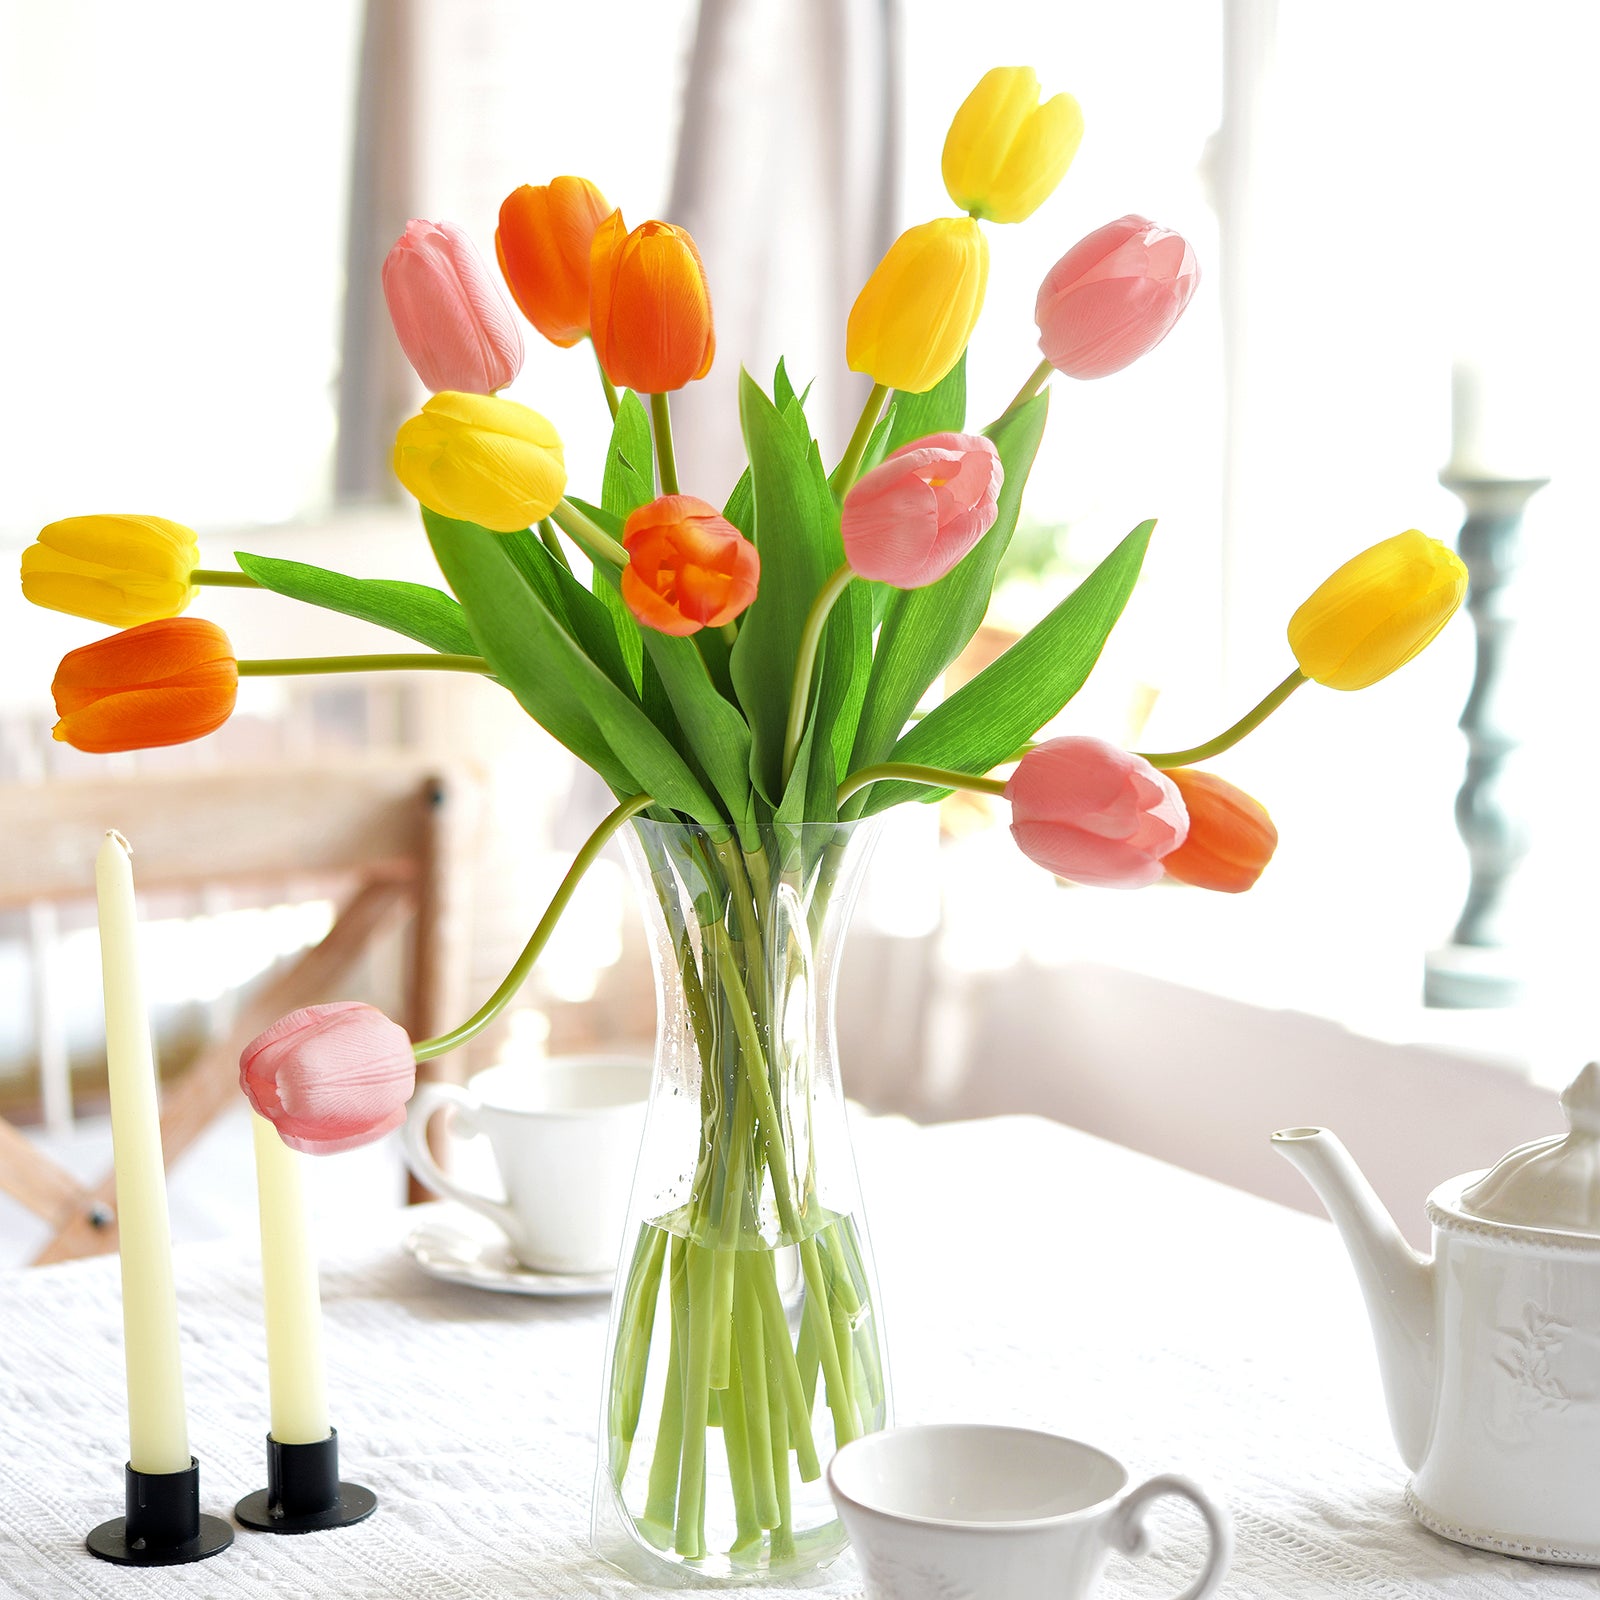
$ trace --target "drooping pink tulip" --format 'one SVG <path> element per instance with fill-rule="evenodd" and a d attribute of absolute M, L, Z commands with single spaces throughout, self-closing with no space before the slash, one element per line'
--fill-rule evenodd
<path fill-rule="evenodd" d="M 1162 859 L 1184 843 L 1189 823 L 1183 799 L 1169 777 L 1140 756 L 1098 739 L 1078 736 L 1047 740 L 1023 757 L 1004 791 L 1013 808 L 1012 833 L 1020 849 L 1034 862 L 1057 875 L 1082 884 L 1112 888 L 1140 888 L 1157 881 L 1163 874 Z"/>
<path fill-rule="evenodd" d="M 284 1142 L 294 1149 L 318 1155 L 351 1149 L 380 1138 L 403 1122 L 415 1081 L 415 1061 L 407 1032 L 377 1009 L 356 1001 L 310 1006 L 284 1016 L 252 1040 L 240 1056 L 240 1085 L 253 1110 L 273 1123 Z"/>
<path fill-rule="evenodd" d="M 1199 269 L 1189 244 L 1180 236 L 1136 215 L 1128 215 L 1091 233 L 1072 248 L 1046 275 L 1035 304 L 1041 351 L 1053 367 L 1073 378 L 1094 379 L 1119 371 L 1158 345 L 1179 319 L 1198 283 Z"/>
<path fill-rule="evenodd" d="M 430 392 L 452 391 L 490 395 L 510 383 L 520 370 L 524 354 L 522 335 L 511 310 L 466 233 L 454 224 L 411 220 L 385 260 L 382 271 L 383 291 L 402 350 Z"/>
<path fill-rule="evenodd" d="M 941 579 L 970 551 L 995 522 L 1004 472 L 995 447 L 986 436 L 942 433 L 919 439 L 894 452 L 848 491 L 842 509 L 841 532 L 848 562 L 858 575 L 906 589 L 920 588 Z"/>

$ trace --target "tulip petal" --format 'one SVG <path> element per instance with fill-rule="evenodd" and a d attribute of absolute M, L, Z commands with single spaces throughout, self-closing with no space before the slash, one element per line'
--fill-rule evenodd
<path fill-rule="evenodd" d="M 520 310 L 543 336 L 559 346 L 570 347 L 589 334 L 591 253 L 596 231 L 612 209 L 596 187 L 585 179 L 562 175 L 546 186 L 521 185 L 501 204 L 496 235 L 496 252 L 503 276 Z"/>
<path fill-rule="evenodd" d="M 979 225 L 971 217 L 941 218 L 908 229 L 891 245 L 854 302 L 847 323 L 846 353 L 849 369 L 870 375 L 876 382 L 907 393 L 926 392 L 950 371 L 968 344 L 983 303 L 989 265 L 988 244 Z"/>
<path fill-rule="evenodd" d="M 690 495 L 663 496 L 629 514 L 622 541 L 630 556 L 621 576 L 622 596 L 639 622 L 660 632 L 678 636 L 694 633 L 704 626 L 721 626 L 743 612 L 754 599 L 758 587 L 760 563 L 756 547 L 710 505 Z"/>
<path fill-rule="evenodd" d="M 445 392 L 430 398 L 420 414 L 403 424 L 396 437 L 392 466 L 400 482 L 424 505 L 439 514 L 501 532 L 516 532 L 549 515 L 565 493 L 566 481 L 563 446 L 551 423 L 531 409 L 497 397 Z"/>
<path fill-rule="evenodd" d="M 937 581 L 959 563 L 996 520 L 1003 468 L 992 442 L 980 435 L 940 434 L 905 445 L 851 487 L 841 512 L 841 535 L 850 564 L 859 575 L 910 590 Z"/>
<path fill-rule="evenodd" d="M 1468 582 L 1467 568 L 1449 547 L 1413 529 L 1373 546 L 1339 568 L 1295 611 L 1288 628 L 1289 641 L 1301 670 L 1311 679 L 1335 689 L 1354 690 L 1370 686 L 1404 665 L 1428 645 L 1463 602 Z"/>
<path fill-rule="evenodd" d="M 1096 887 L 1135 888 L 1151 885 L 1163 875 L 1162 861 L 1182 844 L 1190 826 L 1182 797 L 1169 777 L 1138 756 L 1095 738 L 1071 737 L 1046 741 L 1024 756 L 1004 791 L 1013 808 L 1012 833 L 1020 849 L 1039 865 L 1072 881 Z"/>
<path fill-rule="evenodd" d="M 200 557 L 194 531 L 164 518 L 117 514 L 69 518 L 47 525 L 21 557 L 22 590 L 30 603 L 123 628 L 176 616 L 184 610 L 197 592 L 190 579 Z"/>
<path fill-rule="evenodd" d="M 1066 172 L 1082 139 L 1082 111 L 1070 95 L 1058 94 L 1041 107 L 1039 80 L 1029 67 L 991 68 L 961 105 L 951 123 L 942 154 L 942 175 L 953 202 L 973 216 L 1004 223 L 1023 221 L 1050 195 Z"/>
<path fill-rule="evenodd" d="M 449 390 L 488 394 L 510 383 L 519 371 L 524 353 L 520 330 L 467 235 L 453 224 L 417 220 L 410 221 L 384 261 L 382 276 L 384 293 L 401 347 L 426 386 L 434 392 Z"/>
<path fill-rule="evenodd" d="M 686 230 L 652 220 L 623 235 L 620 213 L 614 213 L 596 232 L 591 258 L 591 325 L 596 353 L 611 382 L 644 393 L 666 393 L 706 375 L 714 360 L 715 342 L 709 290 L 699 251 Z"/>
<path fill-rule="evenodd" d="M 253 1110 L 273 1123 L 286 1145 L 313 1154 L 335 1153 L 369 1143 L 401 1124 L 415 1081 L 415 1060 L 407 1033 L 374 1007 L 352 1002 L 308 1007 L 280 1019 L 248 1044 L 240 1057 L 240 1085 Z"/>
<path fill-rule="evenodd" d="M 143 624 L 69 653 L 61 662 L 51 687 L 59 719 L 52 731 L 54 739 L 95 754 L 185 743 L 216 730 L 232 712 L 237 690 L 237 665 L 225 633 L 204 619 L 176 618 Z"/>
<path fill-rule="evenodd" d="M 1198 268 L 1188 244 L 1180 236 L 1131 214 L 1081 239 L 1047 274 L 1036 299 L 1035 316 L 1040 332 L 1039 348 L 1053 367 L 1071 377 L 1087 380 L 1116 373 L 1158 345 L 1169 333 L 1191 299 L 1198 282 Z"/>
<path fill-rule="evenodd" d="M 1180 882 L 1218 892 L 1240 893 L 1254 886 L 1275 852 L 1279 834 L 1264 808 L 1250 796 L 1209 771 L 1176 768 L 1166 774 L 1182 795 L 1191 822 L 1184 843 L 1162 859 L 1165 874 Z"/>

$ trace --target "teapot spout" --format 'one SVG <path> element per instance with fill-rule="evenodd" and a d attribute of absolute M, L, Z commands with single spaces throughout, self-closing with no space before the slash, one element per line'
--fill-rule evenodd
<path fill-rule="evenodd" d="M 1409 1468 L 1418 1468 L 1428 1441 L 1434 1400 L 1434 1301 L 1432 1265 L 1409 1246 L 1343 1144 L 1328 1130 L 1317 1128 L 1290 1128 L 1273 1133 L 1272 1145 L 1308 1179 L 1342 1236 L 1364 1295 L 1376 1343 L 1390 1422 L 1400 1455 Z"/>

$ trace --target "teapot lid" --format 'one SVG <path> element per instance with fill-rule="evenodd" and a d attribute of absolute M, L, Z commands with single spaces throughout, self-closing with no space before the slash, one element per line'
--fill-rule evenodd
<path fill-rule="evenodd" d="M 1461 1196 L 1461 1209 L 1482 1220 L 1536 1229 L 1550 1229 L 1600 1235 L 1600 1062 L 1589 1062 L 1559 1098 L 1569 1125 L 1568 1134 L 1536 1141 L 1514 1149 Z"/>

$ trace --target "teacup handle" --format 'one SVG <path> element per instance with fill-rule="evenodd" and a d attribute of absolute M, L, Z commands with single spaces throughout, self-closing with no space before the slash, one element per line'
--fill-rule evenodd
<path fill-rule="evenodd" d="M 1150 1479 L 1125 1495 L 1111 1515 L 1106 1537 L 1114 1547 L 1133 1557 L 1147 1555 L 1152 1541 L 1143 1519 L 1150 1503 L 1163 1496 L 1173 1496 L 1190 1501 L 1200 1513 L 1207 1526 L 1210 1542 L 1206 1563 L 1198 1579 L 1173 1600 L 1201 1600 L 1215 1592 L 1227 1570 L 1232 1555 L 1233 1539 L 1230 1521 L 1197 1484 L 1181 1475 L 1165 1474 Z"/>
<path fill-rule="evenodd" d="M 459 1085 L 446 1082 L 419 1085 L 413 1096 L 403 1130 L 403 1147 L 407 1164 L 418 1178 L 431 1189 L 479 1212 L 507 1231 L 514 1227 L 514 1213 L 508 1204 L 458 1184 L 437 1164 L 428 1143 L 428 1126 L 434 1114 L 447 1106 L 454 1109 L 456 1121 L 471 1131 L 476 1131 L 475 1112 L 480 1108 L 473 1096 Z"/>

